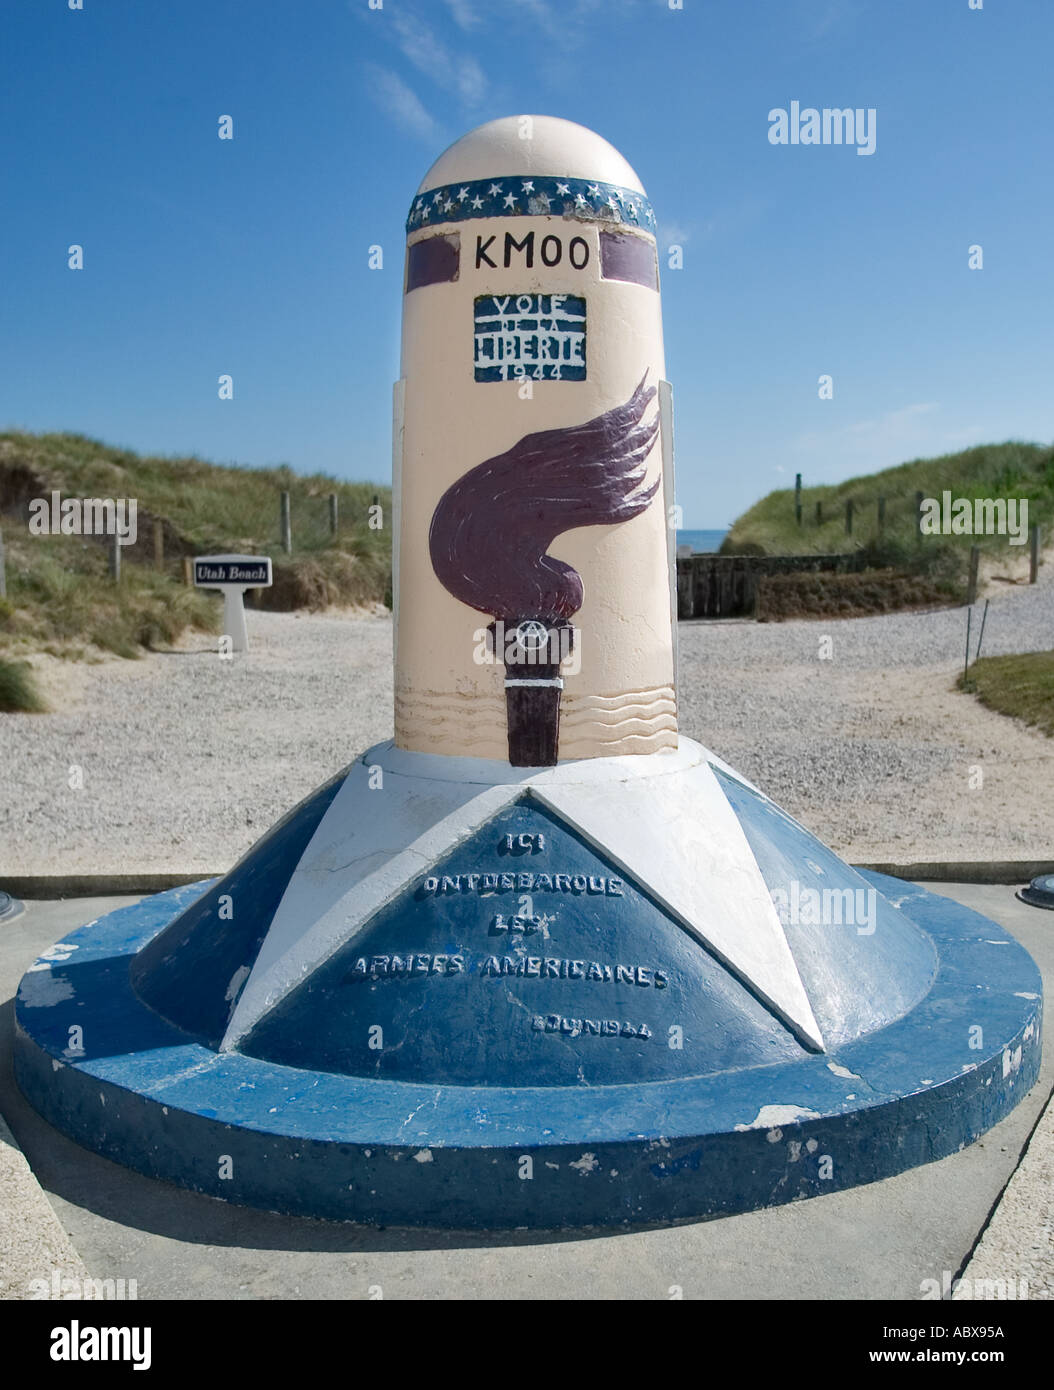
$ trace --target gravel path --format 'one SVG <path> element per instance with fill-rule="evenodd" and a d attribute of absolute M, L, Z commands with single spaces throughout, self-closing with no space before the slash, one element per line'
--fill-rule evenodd
<path fill-rule="evenodd" d="M 961 608 L 832 622 L 681 624 L 679 690 L 682 729 L 724 757 L 839 852 L 857 862 L 975 859 L 1054 858 L 1054 740 L 994 712 L 954 688 L 965 650 L 966 610 Z M 982 654 L 993 655 L 1054 648 L 1054 564 L 1046 564 L 1036 586 L 992 586 Z M 975 651 L 982 604 L 974 609 L 971 654 Z M 822 638 L 832 639 L 830 659 L 819 656 Z"/>
<path fill-rule="evenodd" d="M 45 688 L 57 713 L 41 716 L 0 715 L 0 875 L 75 872 L 218 871 L 226 868 L 287 809 L 373 742 L 392 736 L 391 624 L 387 618 L 333 614 L 309 616 L 252 611 L 249 616 L 253 649 L 249 661 L 222 662 L 198 637 L 184 651 L 92 665 L 37 660 Z M 688 623 L 679 628 L 681 727 L 732 763 L 837 850 L 856 862 L 1053 857 L 1054 848 L 1054 742 L 953 690 L 964 648 L 964 609 L 834 622 Z M 1047 564 L 1036 587 L 994 586 L 983 645 L 986 655 L 1054 647 L 1054 564 Z M 830 660 L 819 655 L 825 636 L 834 644 Z"/>

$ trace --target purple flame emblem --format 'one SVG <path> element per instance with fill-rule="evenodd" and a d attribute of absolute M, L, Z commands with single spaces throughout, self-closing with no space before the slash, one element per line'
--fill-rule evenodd
<path fill-rule="evenodd" d="M 546 553 L 556 536 L 577 527 L 616 524 L 643 513 L 660 487 L 661 478 L 645 487 L 647 459 L 659 431 L 658 417 L 643 420 L 656 391 L 645 387 L 645 376 L 627 402 L 582 424 L 527 434 L 510 449 L 470 470 L 443 494 L 433 514 L 429 536 L 430 560 L 441 583 L 458 600 L 496 619 L 501 630 L 510 625 L 518 639 L 504 650 L 510 762 L 518 766 L 543 766 L 557 763 L 561 681 L 559 664 L 575 635 L 568 622 L 585 597 L 581 577 L 572 567 Z"/>
<path fill-rule="evenodd" d="M 467 605 L 508 622 L 528 618 L 555 623 L 567 621 L 582 606 L 583 580 L 573 568 L 545 553 L 557 535 L 577 527 L 620 523 L 641 514 L 657 491 L 660 479 L 643 488 L 647 458 L 658 433 L 658 417 L 646 422 L 642 419 L 656 391 L 641 381 L 628 402 L 582 424 L 527 434 L 506 452 L 485 461 L 457 480 L 440 499 L 432 519 L 429 538 L 432 566 L 443 587 Z"/>

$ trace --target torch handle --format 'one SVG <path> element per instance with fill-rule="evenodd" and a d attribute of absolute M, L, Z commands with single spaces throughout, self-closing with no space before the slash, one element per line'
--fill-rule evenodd
<path fill-rule="evenodd" d="M 559 673 L 561 660 L 571 651 L 574 629 L 564 623 L 556 626 L 532 620 L 507 628 L 512 640 L 507 640 L 503 656 L 506 672 L 505 682 L 509 759 L 511 766 L 524 767 L 553 766 L 558 762 L 560 705 L 563 683 Z M 533 628 L 530 642 L 515 636 Z"/>

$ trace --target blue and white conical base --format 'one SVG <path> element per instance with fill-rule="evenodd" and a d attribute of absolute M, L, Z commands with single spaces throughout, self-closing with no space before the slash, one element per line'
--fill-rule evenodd
<path fill-rule="evenodd" d="M 284 1212 L 392 1224 L 534 1228 L 673 1220 L 746 1210 L 868 1182 L 960 1150 L 1008 1112 L 1035 1082 L 1040 1062 L 1041 982 L 1030 956 L 997 926 L 960 906 L 885 876 L 857 873 L 712 754 L 683 738 L 675 754 L 579 761 L 539 770 L 376 747 L 290 813 L 223 879 L 167 892 L 89 924 L 49 951 L 23 978 L 17 1003 L 16 1072 L 25 1095 L 53 1124 L 88 1147 L 148 1174 L 227 1200 Z"/>

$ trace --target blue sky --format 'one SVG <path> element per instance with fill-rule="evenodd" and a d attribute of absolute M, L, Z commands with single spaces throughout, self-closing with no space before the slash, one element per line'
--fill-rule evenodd
<path fill-rule="evenodd" d="M 667 366 L 676 396 L 678 494 L 686 526 L 722 526 L 771 487 L 834 480 L 983 441 L 1054 438 L 1054 188 L 1049 100 L 1054 4 L 1045 0 L 901 0 L 682 0 L 509 0 L 333 0 L 82 0 L 6 0 L 3 17 L 0 393 L 0 427 L 74 430 L 135 449 L 386 480 L 390 475 L 390 394 L 398 359 L 404 215 L 417 184 L 440 150 L 470 127 L 508 113 L 558 114 L 599 130 L 635 165 L 659 217 L 660 267 L 669 243 L 683 245 L 684 268 L 662 270 Z M 769 111 L 796 101 L 803 107 L 876 108 L 877 149 L 769 143 Z M 84 270 L 67 268 L 67 246 L 84 245 Z M 385 247 L 385 269 L 368 270 L 369 245 Z M 234 400 L 218 400 L 219 374 L 234 377 Z M 218 118 L 233 116 L 234 140 L 217 139 Z M 833 376 L 834 399 L 818 399 L 818 378 Z M 983 246 L 983 270 L 968 269 L 969 246 Z"/>

